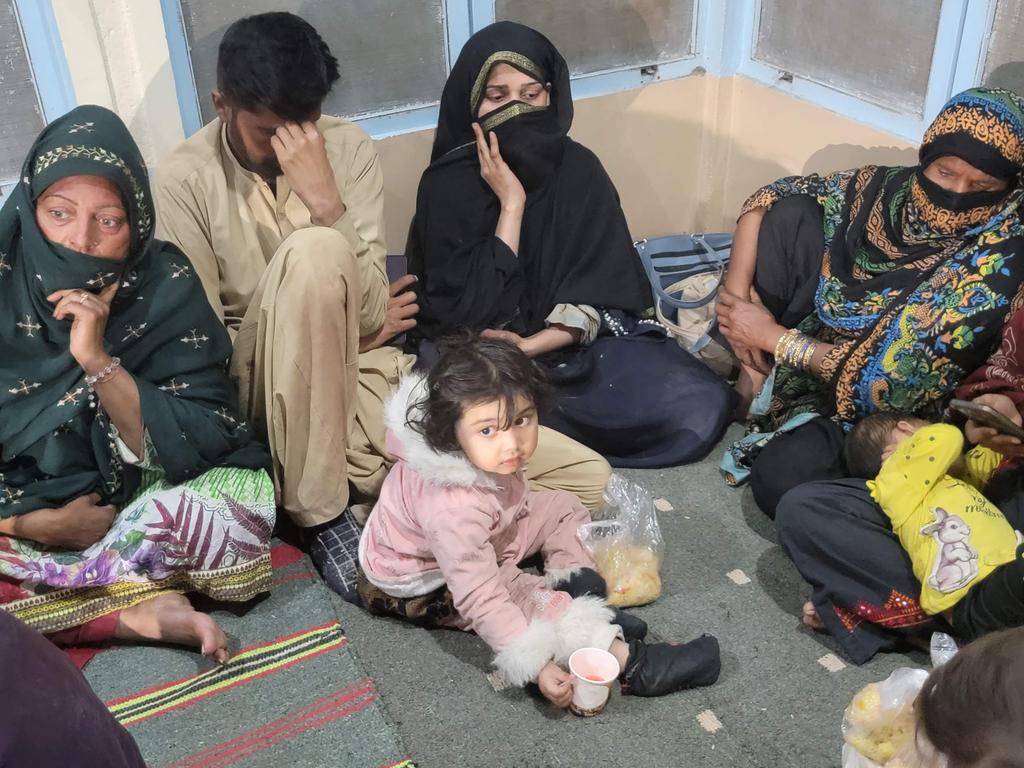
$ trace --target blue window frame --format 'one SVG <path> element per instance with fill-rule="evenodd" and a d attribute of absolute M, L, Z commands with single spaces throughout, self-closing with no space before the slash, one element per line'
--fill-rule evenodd
<path fill-rule="evenodd" d="M 52 0 L 13 0 L 13 8 L 16 14 L 24 47 L 28 60 L 40 112 L 46 122 L 52 121 L 76 106 L 74 91 L 66 58 L 53 13 Z M 16 174 L 5 174 L 0 180 L 0 201 L 16 178 Z"/>
<path fill-rule="evenodd" d="M 573 78 L 572 86 L 574 98 L 582 98 L 635 88 L 648 82 L 687 76 L 706 67 L 709 42 L 707 38 L 708 22 L 719 4 L 713 0 L 697 0 L 692 33 L 692 55 L 650 67 L 629 67 L 618 70 L 591 73 Z M 180 0 L 160 0 L 183 127 L 186 136 L 201 128 L 202 121 Z M 493 22 L 495 17 L 494 0 L 445 0 L 445 18 L 449 67 L 473 32 Z M 438 108 L 436 104 L 355 118 L 375 139 L 407 132 L 432 128 L 436 125 Z"/>
<path fill-rule="evenodd" d="M 67 60 L 54 16 L 52 0 L 15 0 L 24 39 L 34 77 L 36 88 L 45 118 L 49 122 L 66 113 L 77 105 Z"/>
<path fill-rule="evenodd" d="M 950 95 L 981 81 L 998 0 L 946 0 L 942 2 L 926 96 L 921 114 L 909 114 L 875 104 L 853 94 L 798 76 L 782 78 L 783 70 L 754 59 L 761 0 L 696 0 L 693 16 L 691 55 L 649 67 L 631 67 L 585 74 L 572 78 L 573 96 L 580 99 L 635 88 L 653 81 L 685 77 L 705 70 L 721 76 L 741 75 L 911 141 L 918 141 L 930 120 Z M 54 16 L 52 0 L 14 0 L 41 110 L 48 122 L 76 106 L 72 80 Z M 202 122 L 179 0 L 160 0 L 183 129 L 187 136 L 199 128 Z M 446 56 L 449 66 L 472 33 L 495 20 L 494 0 L 446 0 L 445 9 Z M 360 117 L 359 122 L 376 138 L 434 127 L 437 117 L 437 104 Z M 0 196 L 5 182 L 11 179 L 0 179 Z"/>
<path fill-rule="evenodd" d="M 724 36 L 719 54 L 712 63 L 711 70 L 723 75 L 738 74 L 913 142 L 918 142 L 931 121 L 950 96 L 979 82 L 992 26 L 996 0 L 942 0 L 923 110 L 917 114 L 886 107 L 857 96 L 756 60 L 753 53 L 756 44 L 761 8 L 761 0 L 730 0 L 722 5 Z"/>

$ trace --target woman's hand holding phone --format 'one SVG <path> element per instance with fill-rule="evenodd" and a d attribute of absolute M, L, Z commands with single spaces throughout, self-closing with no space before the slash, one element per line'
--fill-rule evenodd
<path fill-rule="evenodd" d="M 981 423 L 970 417 L 965 426 L 965 435 L 970 442 L 984 446 L 1012 458 L 1024 457 L 1024 444 L 1020 438 L 990 426 Z M 987 406 L 1003 416 L 1019 428 L 1023 422 L 1016 406 L 1010 398 L 1002 394 L 990 393 L 975 398 L 971 403 Z"/>

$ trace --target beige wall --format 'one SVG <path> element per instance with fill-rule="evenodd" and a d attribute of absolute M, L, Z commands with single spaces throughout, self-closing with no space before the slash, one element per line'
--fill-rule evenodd
<path fill-rule="evenodd" d="M 596 152 L 618 189 L 633 234 L 638 237 L 688 231 L 729 229 L 744 198 L 757 187 L 784 175 L 833 170 L 870 163 L 911 164 L 915 161 L 915 149 L 902 140 L 743 77 L 695 76 L 651 84 L 643 88 L 577 101 L 572 136 Z M 117 110 L 132 131 L 151 165 L 183 138 L 159 0 L 52 0 L 79 103 L 98 103 Z M 434 131 L 421 131 L 378 140 L 385 176 L 386 234 L 390 252 L 404 251 L 419 178 L 428 161 Z"/>
<path fill-rule="evenodd" d="M 838 170 L 866 164 L 915 164 L 916 148 L 903 140 L 742 77 L 721 78 L 705 75 L 651 84 L 644 88 L 578 101 L 571 135 L 598 154 L 619 191 L 632 233 L 639 238 L 679 232 L 730 229 L 743 200 L 759 186 L 786 175 Z M 416 186 L 429 158 L 433 131 L 418 131 L 377 141 L 385 175 L 387 240 L 390 252 L 403 252 L 415 202 Z"/>
<path fill-rule="evenodd" d="M 67 58 L 77 102 L 98 104 L 116 111 L 128 125 L 147 162 L 152 165 L 165 152 L 184 138 L 159 0 L 53 0 L 54 14 Z"/>
<path fill-rule="evenodd" d="M 719 78 L 717 92 L 710 95 L 709 100 L 718 102 L 718 116 L 715 122 L 715 167 L 720 168 L 713 191 L 695 226 L 711 229 L 729 228 L 745 198 L 760 186 L 786 175 L 836 171 L 869 164 L 890 165 L 914 165 L 917 161 L 916 145 L 743 77 Z"/>
<path fill-rule="evenodd" d="M 702 186 L 698 181 L 703 132 L 699 113 L 691 113 L 679 105 L 702 104 L 706 85 L 705 77 L 693 77 L 650 85 L 645 88 L 582 100 L 576 104 L 572 136 L 597 154 L 619 190 L 632 232 L 648 235 L 681 231 L 695 222 Z M 391 253 L 404 252 L 409 225 L 414 212 L 416 191 L 420 176 L 428 163 L 434 133 L 431 129 L 378 140 L 377 145 L 385 176 L 385 208 L 387 244 Z"/>

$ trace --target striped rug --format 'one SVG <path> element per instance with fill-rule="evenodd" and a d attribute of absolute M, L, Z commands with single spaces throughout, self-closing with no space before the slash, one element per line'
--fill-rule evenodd
<path fill-rule="evenodd" d="M 217 667 L 193 652 L 159 647 L 118 647 L 99 655 L 84 672 L 118 720 L 131 731 L 152 768 L 226 768 L 230 766 L 344 766 L 348 768 L 413 768 L 377 692 L 374 681 L 365 675 L 335 616 L 329 593 L 301 551 L 280 542 L 274 548 L 274 590 L 270 597 L 239 609 L 219 606 L 212 612 L 236 646 L 230 662 Z"/>

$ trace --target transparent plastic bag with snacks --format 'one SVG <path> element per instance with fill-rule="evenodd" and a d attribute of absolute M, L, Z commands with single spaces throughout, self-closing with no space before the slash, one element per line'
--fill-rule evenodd
<path fill-rule="evenodd" d="M 917 731 L 914 704 L 929 674 L 925 669 L 898 668 L 883 682 L 869 684 L 860 690 L 844 713 L 842 728 L 845 743 L 842 752 L 842 768 L 946 768 L 946 762 Z M 932 667 L 939 667 L 951 660 L 958 650 L 957 642 L 946 633 L 934 632 L 930 644 Z"/>
<path fill-rule="evenodd" d="M 913 743 L 916 731 L 913 704 L 928 674 L 924 669 L 899 668 L 883 681 L 867 685 L 858 692 L 844 713 L 842 729 L 844 739 L 843 768 L 866 768 L 878 766 L 890 767 L 890 763 L 909 743 Z M 912 763 L 913 768 L 918 768 L 916 763 Z"/>
<path fill-rule="evenodd" d="M 599 520 L 581 526 L 578 534 L 581 541 L 594 558 L 598 571 L 606 580 L 608 587 L 608 604 L 617 607 L 630 607 L 654 602 L 661 594 L 660 566 L 664 544 L 652 498 L 644 488 L 614 473 L 609 482 Z"/>
<path fill-rule="evenodd" d="M 942 768 L 945 763 L 917 732 L 914 704 L 928 675 L 925 669 L 898 668 L 884 681 L 869 684 L 860 690 L 845 711 L 842 727 L 844 742 L 842 757 L 842 768 Z"/>

